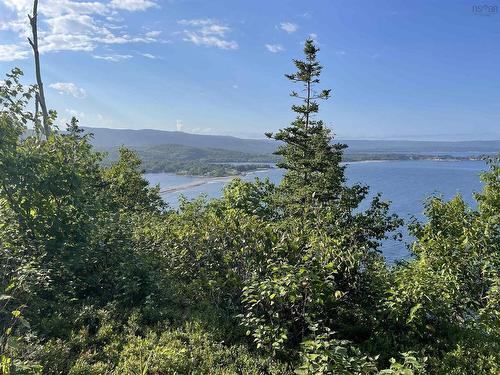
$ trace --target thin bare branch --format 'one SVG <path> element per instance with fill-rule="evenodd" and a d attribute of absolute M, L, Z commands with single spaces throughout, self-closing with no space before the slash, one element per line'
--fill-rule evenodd
<path fill-rule="evenodd" d="M 30 23 L 32 31 L 32 39 L 28 37 L 28 41 L 33 49 L 35 64 L 35 68 L 36 78 L 38 89 L 37 101 L 38 101 L 42 112 L 43 120 L 43 127 L 45 136 L 48 137 L 50 133 L 50 120 L 49 115 L 46 104 L 44 92 L 43 84 L 41 76 L 40 57 L 38 46 L 37 16 L 38 0 L 34 0 L 33 9 L 33 14 L 28 16 Z"/>

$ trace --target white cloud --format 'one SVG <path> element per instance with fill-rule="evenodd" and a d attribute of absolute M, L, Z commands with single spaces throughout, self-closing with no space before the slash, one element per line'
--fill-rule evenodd
<path fill-rule="evenodd" d="M 131 35 L 127 33 L 123 18 L 119 16 L 119 11 L 139 11 L 158 6 L 155 0 L 111 0 L 110 2 L 69 0 L 44 0 L 39 7 L 39 44 L 41 53 L 60 51 L 80 51 L 93 52 L 101 45 L 136 43 L 149 43 L 158 42 L 159 31 L 151 31 L 147 33 Z M 32 0 L 0 0 L 16 14 L 13 18 L 0 23 L 0 30 L 15 32 L 19 38 L 18 43 L 10 45 L 2 45 L 0 51 L 0 57 L 7 61 L 19 60 L 28 56 L 29 46 L 27 46 L 26 39 L 31 33 L 26 15 L 31 13 Z"/>
<path fill-rule="evenodd" d="M 162 33 L 162 31 L 158 31 L 157 30 L 153 31 L 150 31 L 145 34 L 146 37 L 150 38 L 154 38 L 159 37 Z"/>
<path fill-rule="evenodd" d="M 4 45 L 0 44 L 0 61 L 7 62 L 24 59 L 28 58 L 30 54 L 29 50 L 24 48 L 21 46 L 14 44 L 6 44 Z"/>
<path fill-rule="evenodd" d="M 87 1 L 83 2 L 71 0 L 46 0 L 39 3 L 39 13 L 45 15 L 43 16 L 51 17 L 59 15 L 72 13 L 75 14 L 100 14 L 102 15 L 108 12 L 108 8 L 106 4 L 96 1 Z M 3 0 L 4 4 L 11 9 L 17 12 L 22 12 L 25 16 L 32 11 L 33 4 L 33 0 Z"/>
<path fill-rule="evenodd" d="M 147 58 L 150 59 L 158 59 L 158 57 L 152 54 L 148 53 L 141 53 L 142 56 Z"/>
<path fill-rule="evenodd" d="M 178 24 L 182 25 L 197 26 L 204 26 L 212 24 L 216 22 L 215 20 L 211 19 L 192 19 L 190 20 L 186 19 L 182 19 L 178 21 Z"/>
<path fill-rule="evenodd" d="M 187 127 L 183 124 L 183 121 L 178 119 L 175 125 L 176 131 L 197 134 L 209 134 L 211 133 L 213 129 L 212 128 L 208 128 L 196 127 L 195 128 Z"/>
<path fill-rule="evenodd" d="M 158 5 L 155 1 L 149 0 L 112 0 L 110 4 L 111 7 L 117 9 L 121 9 L 129 11 L 143 11 L 149 8 L 158 7 Z"/>
<path fill-rule="evenodd" d="M 99 123 L 98 124 L 98 126 L 109 126 L 111 127 L 116 125 L 112 119 L 106 117 L 99 113 L 97 113 L 95 122 Z"/>
<path fill-rule="evenodd" d="M 183 39 L 197 45 L 202 45 L 212 47 L 216 47 L 220 49 L 238 49 L 238 44 L 234 41 L 228 41 L 212 36 L 201 36 L 194 32 L 185 32 L 186 37 Z"/>
<path fill-rule="evenodd" d="M 309 36 L 309 38 L 316 42 L 318 37 L 319 36 L 315 33 L 310 33 Z"/>
<path fill-rule="evenodd" d="M 129 59 L 133 57 L 132 55 L 115 54 L 111 54 L 109 55 L 93 55 L 93 58 L 107 61 L 114 62 L 118 62 L 120 61 Z"/>
<path fill-rule="evenodd" d="M 68 82 L 58 82 L 50 84 L 49 83 L 49 87 L 54 89 L 56 90 L 61 94 L 65 94 L 70 95 L 76 98 L 81 99 L 85 98 L 87 96 L 85 90 L 76 86 L 74 83 Z"/>
<path fill-rule="evenodd" d="M 181 132 L 184 126 L 181 120 L 176 120 L 176 130 L 180 132 L 180 130 Z"/>
<path fill-rule="evenodd" d="M 56 120 L 56 125 L 61 129 L 63 129 L 67 127 L 67 126 L 70 122 L 72 117 L 74 117 L 78 120 L 82 120 L 85 116 L 86 115 L 82 112 L 72 109 L 65 109 L 65 111 L 58 116 Z"/>
<path fill-rule="evenodd" d="M 79 119 L 86 117 L 84 116 L 86 115 L 82 112 L 77 111 L 73 109 L 65 109 L 65 110 L 71 117 L 75 117 Z"/>
<path fill-rule="evenodd" d="M 286 32 L 290 34 L 290 33 L 294 33 L 298 28 L 298 25 L 290 22 L 283 22 L 280 24 L 280 28 Z"/>
<path fill-rule="evenodd" d="M 280 44 L 265 44 L 265 46 L 267 49 L 269 51 L 273 53 L 277 53 L 285 50 L 284 49 Z"/>
<path fill-rule="evenodd" d="M 186 29 L 182 32 L 184 36 L 183 40 L 197 45 L 220 48 L 221 49 L 238 49 L 238 44 L 236 41 L 227 39 L 225 35 L 231 31 L 230 27 L 220 24 L 218 21 L 210 19 L 201 19 L 185 20 L 178 20 L 178 24 L 188 27 L 190 29 Z"/>

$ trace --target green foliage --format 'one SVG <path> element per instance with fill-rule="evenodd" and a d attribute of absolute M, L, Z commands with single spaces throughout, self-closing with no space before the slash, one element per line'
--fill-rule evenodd
<path fill-rule="evenodd" d="M 0 115 L 9 117 L 11 119 L 25 126 L 29 121 L 36 122 L 35 114 L 27 110 L 26 107 L 35 94 L 36 90 L 36 86 L 30 86 L 26 88 L 21 82 L 21 79 L 24 73 L 18 68 L 16 68 L 6 75 L 6 79 L 0 86 Z"/>
<path fill-rule="evenodd" d="M 397 325 L 402 329 L 397 340 L 411 342 L 414 348 L 422 349 L 435 356 L 445 355 L 444 365 L 435 360 L 431 362 L 438 373 L 453 373 L 450 368 L 455 368 L 454 373 L 488 373 L 498 368 L 498 352 L 500 332 L 499 318 L 500 304 L 498 284 L 500 279 L 500 217 L 498 207 L 500 193 L 498 164 L 492 163 L 490 170 L 482 175 L 485 186 L 483 192 L 475 196 L 479 203 L 477 211 L 469 208 L 459 195 L 447 203 L 436 197 L 428 201 L 425 212 L 429 219 L 424 225 L 416 223 L 411 227 L 417 239 L 412 248 L 416 259 L 400 264 L 394 271 L 394 286 L 389 292 L 388 306 Z M 443 365 L 448 371 L 437 370 Z"/>
<path fill-rule="evenodd" d="M 264 168 L 270 168 L 269 164 L 278 160 L 277 157 L 271 154 L 259 154 L 212 148 L 200 148 L 174 144 L 167 144 L 163 145 L 148 147 L 133 147 L 142 162 L 142 166 L 146 172 L 156 173 L 161 172 L 176 173 L 182 175 L 190 175 L 218 177 L 223 176 L 238 175 L 246 172 Z M 116 162 L 119 158 L 120 149 L 113 148 L 111 149 L 104 149 L 109 153 L 104 161 L 106 165 L 112 162 Z M 236 163 L 246 163 L 244 164 L 234 164 Z"/>
<path fill-rule="evenodd" d="M 307 340 L 302 343 L 301 360 L 300 366 L 296 369 L 295 373 L 299 375 L 304 374 L 335 374 L 350 375 L 373 374 L 377 373 L 376 358 L 371 358 L 361 353 L 359 349 L 353 347 L 349 341 L 335 339 L 333 334 L 327 330 L 326 333 L 316 335 L 313 339 Z"/>
<path fill-rule="evenodd" d="M 399 363 L 393 358 L 390 359 L 390 365 L 389 369 L 383 370 L 377 373 L 380 375 L 412 375 L 425 374 L 425 363 L 428 358 L 418 359 L 411 351 L 406 353 L 402 353 L 403 363 Z"/>
<path fill-rule="evenodd" d="M 67 322 L 58 322 L 60 314 L 69 309 L 77 308 L 83 300 L 101 305 L 118 300 L 125 304 L 132 304 L 144 298 L 148 276 L 139 254 L 134 253 L 131 236 L 132 223 L 130 213 L 120 214 L 126 207 L 124 202 L 118 200 L 99 166 L 100 156 L 92 151 L 86 137 L 81 137 L 74 122 L 74 127 L 65 135 L 51 135 L 47 140 L 31 137 L 24 139 L 2 139 L 2 150 L 15 150 L 15 153 L 4 153 L 0 174 L 0 183 L 4 199 L 2 207 L 2 224 L 12 229 L 1 233 L 2 249 L 15 260 L 11 267 L 16 279 L 36 276 L 35 284 L 26 296 L 25 304 L 36 304 L 37 310 L 28 309 L 28 316 L 37 311 L 37 323 L 48 329 L 61 329 Z M 148 194 L 137 198 L 136 204 L 150 205 Z M 2 117 L 0 124 L 1 129 L 8 129 L 12 126 L 10 120 Z M 128 165 L 131 170 L 129 177 L 135 172 L 135 165 Z M 29 260 L 30 269 L 20 269 Z M 125 162 L 116 167 L 126 169 Z"/>
<path fill-rule="evenodd" d="M 361 342 L 369 338 L 374 328 L 374 319 L 371 309 L 379 304 L 384 291 L 373 286 L 381 283 L 385 271 L 382 259 L 377 250 L 381 239 L 401 224 L 399 218 L 388 214 L 388 204 L 376 196 L 367 210 L 361 212 L 358 207 L 368 193 L 368 188 L 360 185 L 347 186 L 341 163 L 343 145 L 331 145 L 330 131 L 321 122 L 312 118 L 318 111 L 317 99 L 328 99 L 330 91 L 326 89 L 317 94 L 314 89 L 322 68 L 316 60 L 317 49 L 309 39 L 304 46 L 305 61 L 294 60 L 298 72 L 287 76 L 292 81 L 301 83 L 304 87 L 305 97 L 293 92 L 291 96 L 301 98 L 304 104 L 291 107 L 298 117 L 290 126 L 271 137 L 284 143 L 276 153 L 284 158 L 278 165 L 286 170 L 283 180 L 275 190 L 268 190 L 273 211 L 271 228 L 273 235 L 266 254 L 245 284 L 242 299 L 245 311 L 240 316 L 241 322 L 258 347 L 280 357 L 296 360 L 302 343 L 318 329 L 337 332 L 340 339 Z"/>
<path fill-rule="evenodd" d="M 140 169 L 141 161 L 137 155 L 132 151 L 122 147 L 119 151 L 119 160 L 104 171 L 104 181 L 109 184 L 109 190 L 113 196 L 113 200 L 126 210 L 135 211 L 161 211 L 165 206 L 159 194 L 159 186 L 150 189 L 148 182 L 144 179 L 142 175 L 144 171 Z"/>
<path fill-rule="evenodd" d="M 211 336 L 195 325 L 181 329 L 164 331 L 160 336 L 150 332 L 146 337 L 133 337 L 127 340 L 127 343 L 120 355 L 119 363 L 114 372 L 118 374 L 175 374 L 179 373 L 188 374 L 280 374 L 291 373 L 286 365 L 251 353 L 243 346 L 234 346 L 228 347 L 221 343 L 215 341 Z"/>
<path fill-rule="evenodd" d="M 297 115 L 296 120 L 288 127 L 279 131 L 274 135 L 270 133 L 266 135 L 271 138 L 283 142 L 276 153 L 284 159 L 276 165 L 285 169 L 286 173 L 281 184 L 281 192 L 285 197 L 286 205 L 293 213 L 298 212 L 303 213 L 309 210 L 313 211 L 319 206 L 333 202 L 339 199 L 342 190 L 348 190 L 341 185 L 345 182 L 344 169 L 340 164 L 342 157 L 342 150 L 347 146 L 339 144 L 331 144 L 330 131 L 322 122 L 313 118 L 320 108 L 317 100 L 327 100 L 330 95 L 330 90 L 315 91 L 315 85 L 319 83 L 319 78 L 322 68 L 316 58 L 319 49 L 315 46 L 312 40 L 307 40 L 304 47 L 305 61 L 294 60 L 297 72 L 285 76 L 290 80 L 303 86 L 303 95 L 293 91 L 290 96 L 301 99 L 302 105 L 293 105 L 292 109 Z"/>
<path fill-rule="evenodd" d="M 118 159 L 107 167 L 73 118 L 66 132 L 53 131 L 47 138 L 39 133 L 40 113 L 28 110 L 37 87 L 27 88 L 20 83 L 21 72 L 15 69 L 0 88 L 0 362 L 2 374 L 402 374 L 497 374 L 500 370 L 500 166 L 492 160 L 489 171 L 483 174 L 484 190 L 476 195 L 477 208 L 470 208 L 459 195 L 448 202 L 436 197 L 426 203 L 427 221 L 410 225 L 416 240 L 412 246 L 413 257 L 389 267 L 379 252 L 380 242 L 402 222 L 389 213 L 389 204 L 376 195 L 364 211 L 359 208 L 369 191 L 364 185 L 347 185 L 341 163 L 343 145 L 332 145 L 329 130 L 314 117 L 318 110 L 317 100 L 328 98 L 330 91 L 314 92 L 321 70 L 312 41 L 306 41 L 304 61 L 294 61 L 298 71 L 287 78 L 304 85 L 303 103 L 292 108 L 298 115 L 292 125 L 273 136 L 284 143 L 278 152 L 286 175 L 282 183 L 230 181 L 219 200 L 181 200 L 179 210 L 169 209 L 161 200 L 158 187 L 150 187 L 142 175 L 140 159 L 132 150 L 120 149 Z M 26 125 L 31 123 L 36 131 L 27 133 Z"/>

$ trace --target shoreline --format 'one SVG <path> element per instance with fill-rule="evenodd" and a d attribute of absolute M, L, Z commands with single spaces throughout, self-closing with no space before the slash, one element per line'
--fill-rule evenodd
<path fill-rule="evenodd" d="M 213 182 L 227 182 L 233 179 L 242 177 L 260 172 L 265 172 L 274 168 L 267 168 L 265 169 L 259 169 L 252 171 L 244 172 L 238 175 L 225 176 L 215 177 L 204 176 L 192 175 L 181 175 L 187 177 L 192 177 L 197 178 L 197 180 L 187 183 L 170 187 L 160 190 L 160 195 L 165 194 L 173 193 L 184 190 L 204 185 Z M 159 174 L 169 172 L 155 172 Z M 171 174 L 176 175 L 175 172 Z"/>
<path fill-rule="evenodd" d="M 207 184 L 211 182 L 215 182 L 219 181 L 222 182 L 226 182 L 234 178 L 240 176 L 234 176 L 214 177 L 192 176 L 188 177 L 197 177 L 198 179 L 192 182 L 180 185 L 170 187 L 160 190 L 160 195 L 172 193 L 180 191 Z M 162 171 L 158 173 L 163 173 Z"/>
<path fill-rule="evenodd" d="M 254 171 L 248 171 L 238 175 L 214 177 L 193 175 L 183 175 L 181 176 L 197 178 L 196 180 L 184 184 L 173 186 L 160 190 L 160 195 L 174 193 L 207 184 L 213 182 L 227 182 L 235 178 L 243 177 L 261 172 L 264 172 L 275 168 L 268 168 L 264 169 L 258 169 Z M 364 163 L 379 163 L 395 161 L 423 161 L 423 160 L 439 162 L 464 161 L 481 161 L 476 159 L 457 159 L 451 158 L 443 159 L 435 158 L 437 159 L 430 158 L 428 159 L 419 159 L 413 160 L 403 159 L 399 160 L 389 159 L 374 159 L 368 160 L 346 161 L 341 162 L 341 165 Z M 161 172 L 155 172 L 159 174 L 164 173 L 175 175 L 175 173 Z"/>

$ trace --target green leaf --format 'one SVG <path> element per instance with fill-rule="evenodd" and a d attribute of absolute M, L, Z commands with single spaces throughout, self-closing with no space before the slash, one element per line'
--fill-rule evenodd
<path fill-rule="evenodd" d="M 408 323 L 412 322 L 415 318 L 418 311 L 422 306 L 421 302 L 420 304 L 419 302 L 418 304 L 412 307 L 410 311 L 409 315 L 406 321 Z"/>

